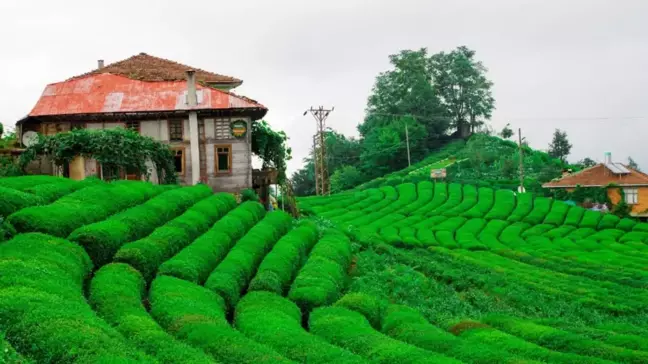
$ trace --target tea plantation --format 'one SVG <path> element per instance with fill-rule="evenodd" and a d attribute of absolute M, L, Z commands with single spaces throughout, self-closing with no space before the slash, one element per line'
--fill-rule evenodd
<path fill-rule="evenodd" d="M 421 182 L 360 188 L 337 196 L 300 198 L 300 209 L 312 216 L 297 221 L 282 211 L 267 212 L 256 202 L 238 203 L 230 194 L 214 194 L 208 186 L 179 187 L 127 181 L 109 183 L 93 180 L 79 182 L 46 176 L 0 178 L 0 215 L 5 217 L 0 228 L 0 363 L 523 363 L 648 363 L 648 224 L 591 211 L 546 198 L 465 184 Z"/>

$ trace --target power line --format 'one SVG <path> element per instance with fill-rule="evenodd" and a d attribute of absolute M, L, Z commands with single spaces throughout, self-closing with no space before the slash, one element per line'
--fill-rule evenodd
<path fill-rule="evenodd" d="M 334 109 L 325 109 L 322 105 L 318 108 L 314 108 L 312 107 L 304 112 L 304 117 L 309 111 L 316 121 L 317 127 L 317 132 L 315 136 L 314 148 L 318 149 L 313 151 L 315 152 L 317 161 L 315 165 L 316 191 L 318 195 L 330 195 L 330 187 L 327 164 L 325 138 L 326 127 L 325 123 L 327 118 Z"/>

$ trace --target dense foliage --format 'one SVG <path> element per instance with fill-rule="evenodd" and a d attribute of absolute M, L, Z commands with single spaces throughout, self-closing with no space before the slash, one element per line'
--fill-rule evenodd
<path fill-rule="evenodd" d="M 252 130 L 252 152 L 261 158 L 263 162 L 263 168 L 276 168 L 278 172 L 278 179 L 280 184 L 284 182 L 286 177 L 286 162 L 291 159 L 291 149 L 286 144 L 288 138 L 283 131 L 274 131 L 267 122 L 262 120 L 257 122 L 253 123 Z"/>
<path fill-rule="evenodd" d="M 98 130 L 84 129 L 78 129 L 45 137 L 41 137 L 37 143 L 27 148 L 21 156 L 21 164 L 25 166 L 40 156 L 47 156 L 58 166 L 67 165 L 78 156 L 96 159 L 103 167 L 104 171 L 134 170 L 148 177 L 152 173 L 147 164 L 149 161 L 163 183 L 176 183 L 177 179 L 172 154 L 167 145 L 128 129 L 120 128 Z"/>

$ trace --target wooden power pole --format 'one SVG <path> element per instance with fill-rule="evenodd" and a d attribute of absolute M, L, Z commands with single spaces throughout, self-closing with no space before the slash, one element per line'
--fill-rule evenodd
<path fill-rule="evenodd" d="M 315 108 L 312 107 L 304 112 L 305 116 L 309 111 L 316 121 L 315 147 L 315 153 L 316 167 L 315 171 L 316 187 L 316 195 L 330 195 L 330 187 L 327 163 L 327 158 L 325 140 L 326 124 L 326 120 L 332 111 L 334 111 L 334 107 L 330 109 L 326 109 L 322 106 Z"/>
<path fill-rule="evenodd" d="M 524 192 L 524 167 L 523 163 L 524 159 L 523 154 L 523 149 L 521 133 L 521 128 L 518 129 L 519 149 L 519 174 L 520 182 L 519 193 Z"/>

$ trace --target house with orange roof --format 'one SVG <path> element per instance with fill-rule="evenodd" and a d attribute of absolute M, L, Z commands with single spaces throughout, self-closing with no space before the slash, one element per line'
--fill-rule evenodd
<path fill-rule="evenodd" d="M 96 69 L 60 82 L 47 85 L 40 98 L 26 117 L 17 122 L 18 139 L 22 141 L 27 134 L 39 133 L 46 136 L 78 128 L 97 129 L 124 127 L 167 144 L 174 153 L 176 169 L 181 182 L 185 184 L 194 184 L 200 181 L 206 182 L 217 191 L 236 192 L 253 186 L 252 166 L 251 133 L 253 122 L 265 116 L 267 108 L 254 100 L 235 94 L 231 91 L 242 84 L 243 80 L 198 69 L 144 53 L 105 66 L 101 59 Z M 103 178 L 106 171 L 94 160 L 77 157 L 66 171 L 55 171 L 53 167 L 49 173 L 61 173 L 75 179 L 82 179 L 93 174 Z M 143 178 L 141 171 L 121 171 L 121 178 L 136 179 Z M 151 180 L 156 181 L 155 169 L 150 168 Z"/>
<path fill-rule="evenodd" d="M 623 164 L 612 162 L 610 153 L 606 153 L 604 162 L 582 170 L 572 174 L 567 174 L 562 177 L 543 184 L 544 188 L 555 190 L 556 189 L 565 189 L 571 192 L 579 186 L 583 188 L 607 188 L 608 198 L 614 206 L 620 203 L 622 199 L 622 194 L 625 201 L 631 208 L 630 213 L 631 216 L 644 218 L 648 216 L 648 175 Z"/>

